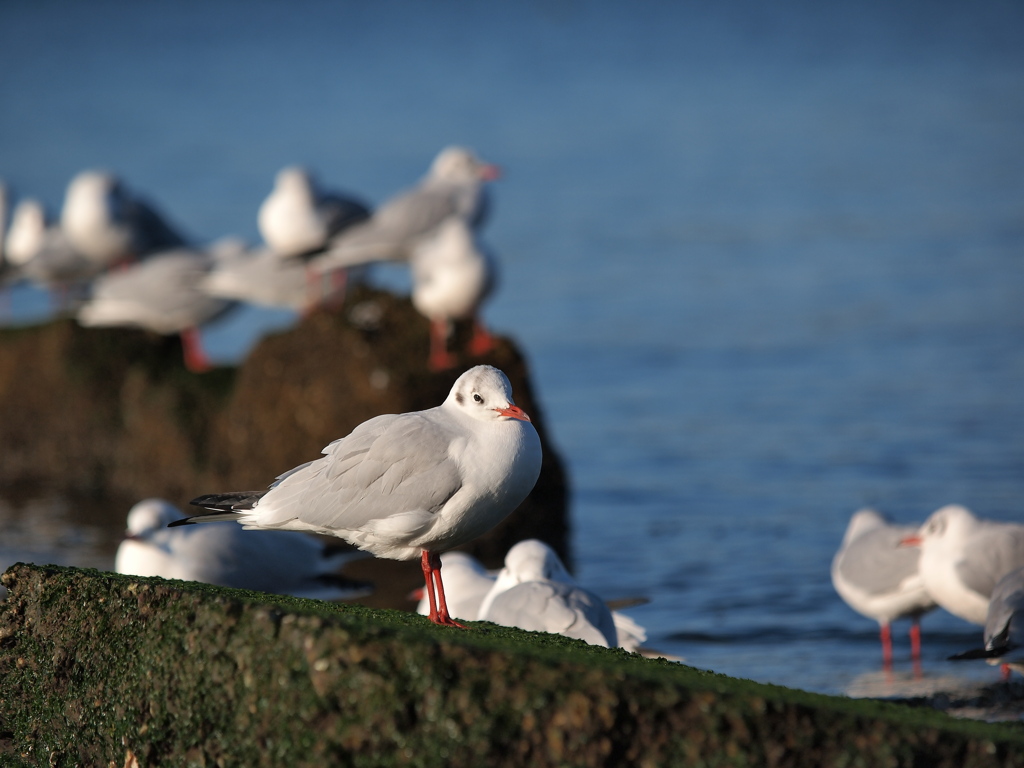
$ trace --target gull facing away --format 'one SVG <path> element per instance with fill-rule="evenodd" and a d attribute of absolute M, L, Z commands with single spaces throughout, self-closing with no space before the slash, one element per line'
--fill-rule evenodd
<path fill-rule="evenodd" d="M 72 179 L 67 189 L 61 215 L 61 227 L 75 250 L 102 268 L 137 260 L 154 252 L 185 246 L 187 241 L 149 204 L 129 191 L 121 180 L 112 173 L 100 171 L 83 171 Z"/>
<path fill-rule="evenodd" d="M 325 273 L 338 269 L 379 261 L 408 261 L 417 242 L 451 216 L 459 216 L 473 228 L 478 230 L 486 217 L 488 206 L 486 182 L 497 178 L 501 172 L 496 166 L 483 162 L 469 149 L 453 146 L 445 149 L 435 158 L 426 176 L 414 187 L 386 201 L 364 222 L 348 228 L 333 240 L 323 254 L 314 258 L 310 263 L 317 272 Z"/>
<path fill-rule="evenodd" d="M 450 616 L 442 581 L 440 553 L 475 539 L 499 523 L 525 499 L 539 478 L 542 453 L 540 439 L 527 414 L 514 404 L 508 378 L 492 366 L 477 366 L 460 375 L 442 405 L 418 412 L 383 415 L 370 419 L 324 449 L 324 456 L 284 473 L 265 491 L 204 495 L 190 502 L 212 511 L 171 525 L 234 520 L 251 529 L 308 531 L 337 536 L 376 556 L 401 560 L 420 558 L 431 608 L 429 617 L 434 623 L 462 627 Z"/>
<path fill-rule="evenodd" d="M 556 554 L 549 546 L 536 539 L 520 541 L 507 552 L 504 567 L 499 573 L 492 588 L 480 607 L 479 618 L 506 626 L 514 626 L 525 630 L 555 633 L 605 647 L 616 647 L 618 643 L 617 629 L 610 610 L 597 595 L 577 585 Z"/>
<path fill-rule="evenodd" d="M 902 540 L 902 546 L 919 546 L 921 553 L 919 570 L 926 589 L 939 606 L 958 617 L 978 625 L 986 625 L 990 598 L 998 581 L 1009 572 L 1024 566 L 1024 524 L 979 519 L 963 506 L 950 505 L 933 512 L 916 533 Z"/>
<path fill-rule="evenodd" d="M 349 579 L 337 572 L 344 564 L 365 555 L 327 546 L 311 536 L 296 532 L 247 532 L 236 526 L 214 526 L 167 528 L 169 524 L 185 517 L 174 505 L 162 499 L 150 498 L 136 503 L 128 513 L 126 535 L 116 552 L 115 567 L 117 573 L 194 581 L 230 587 L 323 600 L 344 600 L 365 596 L 372 591 L 371 585 Z"/>
<path fill-rule="evenodd" d="M 368 218 L 370 211 L 362 202 L 337 193 L 329 193 L 321 190 L 312 174 L 307 169 L 297 166 L 288 166 L 278 172 L 273 189 L 258 209 L 257 224 L 261 236 L 269 248 L 281 258 L 295 258 L 305 256 L 322 250 L 332 237 L 354 224 Z"/>
<path fill-rule="evenodd" d="M 480 620 L 480 608 L 495 584 L 499 571 L 491 571 L 469 554 L 459 551 L 449 551 L 441 555 L 442 563 L 446 567 L 447 597 L 450 612 L 453 617 L 465 620 Z M 616 630 L 616 645 L 632 652 L 641 652 L 640 646 L 647 638 L 645 629 L 631 618 L 619 611 L 612 610 L 611 614 Z M 422 616 L 429 613 L 429 602 L 425 594 L 418 603 L 417 610 Z M 560 572 L 568 575 L 563 565 Z"/>
<path fill-rule="evenodd" d="M 106 273 L 93 282 L 92 297 L 79 309 L 77 317 L 80 324 L 89 327 L 125 326 L 142 328 L 163 335 L 180 334 L 186 367 L 195 373 L 208 370 L 210 365 L 203 351 L 198 328 L 232 308 L 234 303 L 210 295 L 201 289 L 200 283 L 212 267 L 214 259 L 209 253 L 181 248 L 158 254 L 123 269 Z"/>
<path fill-rule="evenodd" d="M 493 290 L 496 280 L 496 264 L 492 255 L 479 240 L 470 226 L 461 217 L 453 216 L 445 220 L 431 235 L 424 238 L 413 248 L 410 263 L 413 281 L 411 299 L 415 308 L 431 321 L 429 365 L 432 370 L 444 370 L 454 366 L 457 360 L 447 349 L 453 321 L 472 318 L 475 331 L 470 342 L 470 353 L 481 356 L 493 348 L 495 342 L 479 318 L 479 307 Z"/>
<path fill-rule="evenodd" d="M 891 668 L 892 658 L 891 622 L 904 618 L 911 619 L 910 635 L 913 661 L 920 660 L 920 617 L 937 606 L 926 590 L 918 569 L 919 550 L 899 546 L 900 542 L 917 531 L 915 527 L 894 525 L 878 512 L 871 509 L 861 509 L 852 516 L 831 566 L 832 583 L 841 598 L 855 611 L 879 623 L 884 667 Z"/>
<path fill-rule="evenodd" d="M 952 656 L 950 660 L 961 660 L 983 658 L 990 664 L 1000 664 L 1024 674 L 1024 568 L 1019 568 L 1003 576 L 993 590 L 989 604 L 984 631 L 984 648 L 971 650 Z"/>

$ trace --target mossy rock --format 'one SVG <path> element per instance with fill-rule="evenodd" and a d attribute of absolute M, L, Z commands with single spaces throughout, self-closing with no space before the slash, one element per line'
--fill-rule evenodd
<path fill-rule="evenodd" d="M 957 766 L 1011 766 L 1024 764 L 1024 732 L 1021 727 L 955 720 L 938 712 L 878 702 L 824 696 L 750 682 L 549 635 L 522 632 L 479 622 L 464 630 L 436 627 L 416 614 L 287 598 L 183 582 L 136 578 L 86 570 L 18 564 L 3 577 L 12 594 L 0 610 L 0 764 L 28 766 L 416 766 Z"/>

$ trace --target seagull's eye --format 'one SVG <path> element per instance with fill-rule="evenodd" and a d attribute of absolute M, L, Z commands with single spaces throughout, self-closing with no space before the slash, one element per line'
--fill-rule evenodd
<path fill-rule="evenodd" d="M 483 403 L 483 400 L 482 396 L 477 393 L 473 393 L 473 398 L 476 403 Z"/>

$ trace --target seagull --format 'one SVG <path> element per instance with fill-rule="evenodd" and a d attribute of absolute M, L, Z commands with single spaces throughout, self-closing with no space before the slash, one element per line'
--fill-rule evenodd
<path fill-rule="evenodd" d="M 17 269 L 20 276 L 44 288 L 66 289 L 76 284 L 83 284 L 102 271 L 102 267 L 73 248 L 68 238 L 59 225 L 49 222 L 43 204 L 33 198 L 27 198 L 20 201 L 14 210 L 6 240 L 6 255 L 13 268 Z"/>
<path fill-rule="evenodd" d="M 289 308 L 301 312 L 310 308 L 311 302 L 308 287 L 306 269 L 301 261 L 281 258 L 271 249 L 264 247 L 249 249 L 242 243 L 232 246 L 222 245 L 210 271 L 200 282 L 200 288 L 211 296 L 265 306 Z"/>
<path fill-rule="evenodd" d="M 833 586 L 845 602 L 857 612 L 879 623 L 884 665 L 888 669 L 892 663 L 891 621 L 904 618 L 911 618 L 910 635 L 913 661 L 920 660 L 920 617 L 937 606 L 927 591 L 918 571 L 919 550 L 899 547 L 901 541 L 915 532 L 915 527 L 894 525 L 874 509 L 861 509 L 851 517 L 840 547 L 832 561 L 831 574 Z"/>
<path fill-rule="evenodd" d="M 208 370 L 210 365 L 202 349 L 198 328 L 234 306 L 231 302 L 209 295 L 200 288 L 200 282 L 213 266 L 213 255 L 197 250 L 181 248 L 154 255 L 146 260 L 100 276 L 93 284 L 92 296 L 79 310 L 77 316 L 80 324 L 87 327 L 110 326 L 137 327 L 163 335 L 180 334 L 186 367 L 195 373 Z"/>
<path fill-rule="evenodd" d="M 577 585 L 556 554 L 549 546 L 536 539 L 528 539 L 515 544 L 506 555 L 504 568 L 500 571 L 491 590 L 480 607 L 479 618 L 506 626 L 513 626 L 526 630 L 554 633 L 606 647 L 617 647 L 618 633 L 610 610 L 597 595 Z"/>
<path fill-rule="evenodd" d="M 494 341 L 479 318 L 479 306 L 492 291 L 496 280 L 496 264 L 492 255 L 480 242 L 467 222 L 458 216 L 452 216 L 441 223 L 434 233 L 420 241 L 413 249 L 410 260 L 413 282 L 411 298 L 414 307 L 431 321 L 429 365 L 432 370 L 444 370 L 455 366 L 455 358 L 446 348 L 454 320 L 473 318 L 474 334 L 470 343 L 470 351 L 477 356 L 493 349 Z"/>
<path fill-rule="evenodd" d="M 324 600 L 354 599 L 371 593 L 370 585 L 348 579 L 336 572 L 346 563 L 361 557 L 361 553 L 345 551 L 325 545 L 313 537 L 299 532 L 274 533 L 264 532 L 247 533 L 237 526 L 213 526 L 168 528 L 168 524 L 185 517 L 174 505 L 164 499 L 150 498 L 136 503 L 128 513 L 126 535 L 116 552 L 115 567 L 117 573 L 201 582 L 223 586 Z"/>
<path fill-rule="evenodd" d="M 430 605 L 429 619 L 437 624 L 463 627 L 450 616 L 441 576 L 440 553 L 466 543 L 494 527 L 524 500 L 539 478 L 542 452 L 539 436 L 526 413 L 513 403 L 510 383 L 503 372 L 490 366 L 475 366 L 459 376 L 442 405 L 418 412 L 377 416 L 361 424 L 348 435 L 327 445 L 322 457 L 285 472 L 265 491 L 204 495 L 190 503 L 212 511 L 176 522 L 171 525 L 234 520 L 251 529 L 298 530 L 337 536 L 379 557 L 403 560 L 420 558 Z"/>
<path fill-rule="evenodd" d="M 919 546 L 921 554 L 919 568 L 925 588 L 939 606 L 958 617 L 975 624 L 986 625 L 990 598 L 997 582 L 1010 571 L 1024 566 L 1024 524 L 979 519 L 963 506 L 950 505 L 933 512 L 916 533 L 901 540 L 902 546 Z"/>
<path fill-rule="evenodd" d="M 297 166 L 288 166 L 278 172 L 273 189 L 258 210 L 257 223 L 260 234 L 267 246 L 281 258 L 302 257 L 322 250 L 331 238 L 351 225 L 369 218 L 370 211 L 362 202 L 336 193 L 326 193 L 320 190 L 313 176 L 307 169 Z"/>
<path fill-rule="evenodd" d="M 185 238 L 173 229 L 161 215 L 145 201 L 133 195 L 116 175 L 102 171 L 82 171 L 72 179 L 67 189 L 61 215 L 61 226 L 74 249 L 103 268 L 136 260 L 151 253 L 187 245 Z"/>
<path fill-rule="evenodd" d="M 486 218 L 488 203 L 485 183 L 498 177 L 501 173 L 497 166 L 483 162 L 469 149 L 453 146 L 444 149 L 434 160 L 427 175 L 414 187 L 386 201 L 364 222 L 351 227 L 332 240 L 325 252 L 311 260 L 311 266 L 320 273 L 377 261 L 408 261 L 417 242 L 451 216 L 458 216 L 477 230 Z"/>
<path fill-rule="evenodd" d="M 1001 664 L 1024 674 L 1024 566 L 1010 572 L 1001 578 L 993 590 L 990 600 L 984 630 L 984 648 L 971 650 L 952 656 L 950 660 L 958 660 L 984 658 L 990 664 Z"/>
<path fill-rule="evenodd" d="M 447 583 L 446 595 L 450 612 L 453 617 L 468 620 L 480 620 L 480 607 L 494 585 L 499 572 L 486 569 L 475 557 L 460 551 L 449 551 L 441 555 L 442 563 L 446 567 L 445 576 Z M 646 630 L 634 620 L 620 611 L 610 610 L 616 630 L 617 645 L 631 652 L 641 651 L 640 646 L 647 639 Z M 429 601 L 424 594 L 417 605 L 417 612 L 426 616 L 429 611 Z M 562 572 L 566 573 L 563 565 Z"/>

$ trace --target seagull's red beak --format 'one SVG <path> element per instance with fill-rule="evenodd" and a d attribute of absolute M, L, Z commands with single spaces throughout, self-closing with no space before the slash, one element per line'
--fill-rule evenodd
<path fill-rule="evenodd" d="M 899 547 L 906 547 L 921 546 L 922 541 L 921 537 L 915 534 L 904 538 L 899 542 Z"/>
<path fill-rule="evenodd" d="M 492 164 L 486 164 L 481 167 L 479 172 L 482 179 L 486 181 L 492 181 L 502 177 L 502 172 L 499 166 Z"/>
<path fill-rule="evenodd" d="M 505 408 L 498 408 L 494 409 L 501 415 L 528 422 L 531 421 L 530 417 L 520 408 L 514 405 L 509 405 Z"/>

